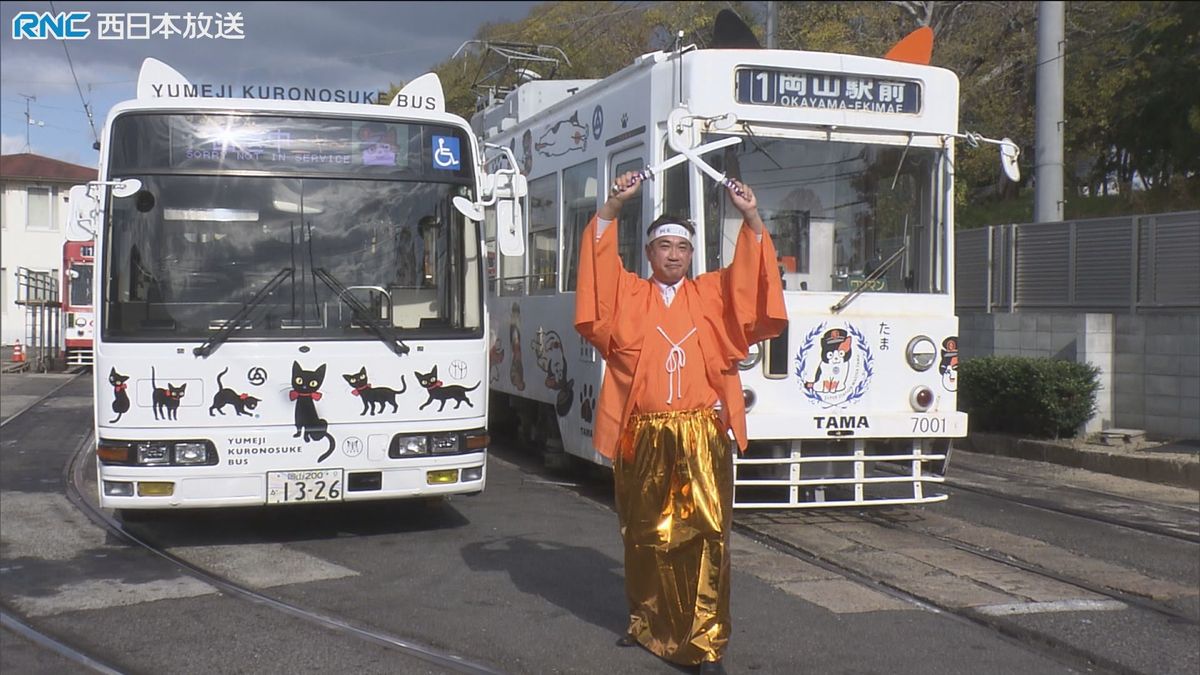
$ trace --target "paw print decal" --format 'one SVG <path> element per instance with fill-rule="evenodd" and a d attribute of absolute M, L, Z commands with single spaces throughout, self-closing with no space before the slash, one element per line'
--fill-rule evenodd
<path fill-rule="evenodd" d="M 595 406 L 594 389 L 592 385 L 588 384 L 581 389 L 580 398 L 581 408 L 580 413 L 583 420 L 588 423 L 592 423 Z"/>

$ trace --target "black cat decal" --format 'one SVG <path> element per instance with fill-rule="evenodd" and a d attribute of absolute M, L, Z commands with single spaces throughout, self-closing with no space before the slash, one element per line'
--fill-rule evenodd
<path fill-rule="evenodd" d="M 298 362 L 293 362 L 290 397 L 295 403 L 295 422 L 296 432 L 292 437 L 302 437 L 305 442 L 327 439 L 329 443 L 328 449 L 318 458 L 317 463 L 322 462 L 330 456 L 336 445 L 334 437 L 328 433 L 328 422 L 318 416 L 315 404 L 322 396 L 319 390 L 323 382 L 326 369 L 325 363 L 313 371 L 304 370 Z"/>
<path fill-rule="evenodd" d="M 365 415 L 369 412 L 373 417 L 376 413 L 377 404 L 379 413 L 385 412 L 385 406 L 390 404 L 393 412 L 397 412 L 398 408 L 395 398 L 408 390 L 403 374 L 401 378 L 401 387 L 399 391 L 386 387 L 372 386 L 369 382 L 365 367 L 356 373 L 342 375 L 352 389 L 352 394 L 361 398 L 363 403 L 363 409 L 360 415 Z"/>
<path fill-rule="evenodd" d="M 212 404 L 209 410 L 210 416 L 214 416 L 214 411 L 225 415 L 223 408 L 227 405 L 233 405 L 238 416 L 254 416 L 246 410 L 255 410 L 260 399 L 245 393 L 239 394 L 232 389 L 223 386 L 222 377 L 229 371 L 226 367 L 217 377 L 218 392 L 214 396 Z"/>
<path fill-rule="evenodd" d="M 464 401 L 469 407 L 473 407 L 466 394 L 478 388 L 481 382 L 469 388 L 459 385 L 444 385 L 437 377 L 438 370 L 436 364 L 430 373 L 422 373 L 414 371 L 419 383 L 427 390 L 429 397 L 427 401 L 418 408 L 422 410 L 436 400 L 440 403 L 438 412 L 442 411 L 447 401 L 452 399 L 456 401 L 455 409 L 459 408 Z"/>
<path fill-rule="evenodd" d="M 166 388 L 159 389 L 156 384 L 155 370 L 152 365 L 153 411 L 156 420 L 177 420 L 177 412 L 182 398 L 185 394 L 187 383 L 176 387 L 168 382 Z"/>
<path fill-rule="evenodd" d="M 126 391 L 128 386 L 127 383 L 129 376 L 120 374 L 112 368 L 109 375 L 109 383 L 114 387 L 114 399 L 112 403 L 112 410 L 116 414 L 116 418 L 108 422 L 111 424 L 118 422 L 123 414 L 130 409 L 130 399 Z"/>

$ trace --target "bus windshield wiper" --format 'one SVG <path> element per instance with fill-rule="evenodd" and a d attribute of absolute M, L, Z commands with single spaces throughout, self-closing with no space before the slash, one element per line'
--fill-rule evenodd
<path fill-rule="evenodd" d="M 379 321 L 363 303 L 353 296 L 353 292 L 323 268 L 313 268 L 313 275 L 332 289 L 351 309 L 355 318 L 394 352 L 398 355 L 402 356 L 409 353 L 410 349 L 391 326 Z"/>
<path fill-rule="evenodd" d="M 262 303 L 270 293 L 282 283 L 284 279 L 292 274 L 293 268 L 287 267 L 282 269 L 261 289 L 245 302 L 236 314 L 224 323 L 221 329 L 193 350 L 194 356 L 206 358 L 228 339 L 231 334 L 246 323 L 254 309 Z"/>
<path fill-rule="evenodd" d="M 895 263 L 901 259 L 901 255 L 906 251 L 906 245 L 901 245 L 890 257 L 861 281 L 859 287 L 849 292 L 835 304 L 831 307 L 831 311 L 835 313 L 839 312 L 847 306 L 869 287 L 870 283 L 882 277 Z"/>

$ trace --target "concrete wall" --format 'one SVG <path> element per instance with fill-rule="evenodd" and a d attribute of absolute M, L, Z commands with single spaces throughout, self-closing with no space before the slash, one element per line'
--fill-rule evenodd
<path fill-rule="evenodd" d="M 24 267 L 36 271 L 50 272 L 59 279 L 62 263 L 65 224 L 70 212 L 66 200 L 70 185 L 43 181 L 4 181 L 0 186 L 0 266 L 3 271 L 0 293 L 0 341 L 9 346 L 16 340 L 25 341 L 25 310 L 15 303 L 18 294 L 16 278 L 17 268 Z M 39 227 L 28 222 L 28 191 L 30 187 L 46 188 L 50 191 L 51 224 Z"/>
<path fill-rule="evenodd" d="M 1090 433 L 1113 427 L 1143 429 L 1153 436 L 1171 438 L 1200 438 L 1200 314 L 1104 314 L 1061 312 L 1020 312 L 1012 313 L 960 313 L 960 357 L 964 359 L 988 355 L 1047 357 L 1090 363 L 1100 368 L 1097 414 L 1084 430 Z"/>

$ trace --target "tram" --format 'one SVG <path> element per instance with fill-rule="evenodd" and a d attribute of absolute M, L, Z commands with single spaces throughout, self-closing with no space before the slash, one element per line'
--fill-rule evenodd
<path fill-rule="evenodd" d="M 943 482 L 952 439 L 966 436 L 967 416 L 956 408 L 958 322 L 954 312 L 954 160 L 956 139 L 998 143 L 1005 168 L 1015 173 L 1016 144 L 958 132 L 959 83 L 953 72 L 927 65 L 932 33 L 920 30 L 884 58 L 800 51 L 682 47 L 647 54 L 602 80 L 545 80 L 532 78 L 486 104 L 471 122 L 483 142 L 510 149 L 528 183 L 526 256 L 495 255 L 494 227 L 486 227 L 491 333 L 490 371 L 496 419 L 510 411 L 522 442 L 543 448 L 548 462 L 578 460 L 607 466 L 590 435 L 605 364 L 573 328 L 580 235 L 617 175 L 641 169 L 648 180 L 618 218 L 619 248 L 625 269 L 646 276 L 650 270 L 642 247 L 646 224 L 663 212 L 688 216 L 697 224 L 694 276 L 729 263 L 741 220 L 721 184 L 731 176 L 751 185 L 776 247 L 790 325 L 781 336 L 754 346 L 740 367 L 750 442 L 746 453 L 735 459 L 735 508 L 799 508 L 927 503 L 947 499 L 931 485 Z"/>
<path fill-rule="evenodd" d="M 501 180 L 480 174 L 477 146 L 465 119 L 446 113 L 440 81 L 432 73 L 410 82 L 387 106 L 340 102 L 334 90 L 294 90 L 302 100 L 210 98 L 167 65 L 149 58 L 140 72 L 136 99 L 115 105 L 104 126 L 98 182 L 72 188 L 72 232 L 95 239 L 96 271 L 95 407 L 100 506 L 125 510 L 335 502 L 479 493 L 485 488 L 488 435 L 487 329 L 481 232 L 472 215 L 502 197 Z"/>
<path fill-rule="evenodd" d="M 93 307 L 94 241 L 64 241 L 63 251 L 61 296 L 63 320 L 62 324 L 65 358 L 68 366 L 92 366 L 93 360 L 94 311 Z"/>

